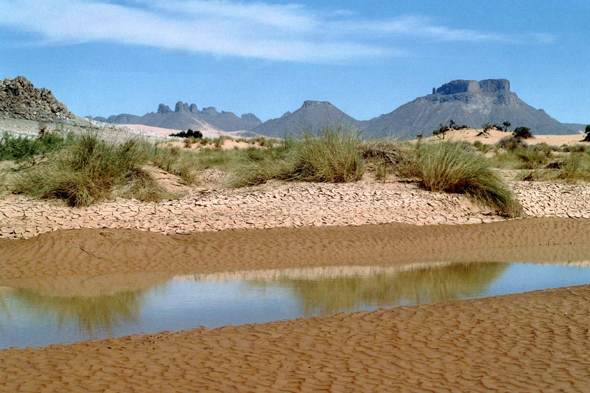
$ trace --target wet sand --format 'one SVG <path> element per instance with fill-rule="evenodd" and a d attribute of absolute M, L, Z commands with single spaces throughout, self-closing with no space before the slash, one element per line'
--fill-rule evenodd
<path fill-rule="evenodd" d="M 590 286 L 583 286 L 476 300 L 462 301 L 290 321 L 119 338 L 34 349 L 0 351 L 0 391 L 292 391 L 540 391 L 586 391 L 590 390 Z M 209 273 L 240 270 L 318 266 L 403 265 L 420 262 L 482 261 L 584 262 L 590 254 L 590 220 L 554 219 L 529 219 L 465 226 L 416 226 L 401 224 L 371 225 L 355 227 L 289 228 L 226 231 L 169 236 L 135 230 L 86 229 L 50 232 L 27 240 L 0 240 L 0 285 L 41 277 L 61 277 L 75 275 L 145 273 L 148 280 L 160 277 L 149 273 Z"/>
<path fill-rule="evenodd" d="M 590 344 L 588 327 L 590 323 L 590 287 L 585 286 L 492 298 L 358 313 L 210 330 L 198 329 L 171 334 L 166 333 L 87 342 L 36 349 L 0 351 L 0 391 L 70 391 L 149 392 L 198 391 L 291 391 L 295 392 L 346 391 L 469 392 L 507 391 L 588 391 L 590 385 Z"/>
<path fill-rule="evenodd" d="M 165 235 L 137 230 L 99 229 L 86 229 L 55 231 L 24 240 L 0 239 L 0 281 L 21 278 L 60 276 L 68 275 L 163 272 L 188 273 L 204 273 L 234 270 L 325 266 L 372 265 L 400 265 L 419 262 L 476 262 L 480 261 L 569 262 L 590 254 L 590 220 L 579 219 L 539 218 L 471 225 L 416 226 L 404 224 L 369 225 L 354 227 L 314 227 L 243 230 L 197 233 L 185 235 Z"/>

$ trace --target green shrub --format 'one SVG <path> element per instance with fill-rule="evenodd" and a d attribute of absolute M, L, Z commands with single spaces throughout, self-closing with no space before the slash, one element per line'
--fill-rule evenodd
<path fill-rule="evenodd" d="M 529 127 L 517 127 L 513 133 L 514 137 L 524 139 L 529 139 L 533 137 L 532 132 Z"/>
<path fill-rule="evenodd" d="M 503 138 L 496 144 L 496 148 L 500 148 L 504 149 L 508 151 L 513 151 L 524 147 L 526 149 L 527 145 L 522 138 L 518 138 L 514 136 L 508 136 Z"/>
<path fill-rule="evenodd" d="M 34 156 L 49 153 L 63 148 L 68 142 L 72 140 L 73 135 L 69 135 L 64 136 L 47 133 L 40 134 L 38 138 L 31 138 L 20 136 L 14 136 L 8 133 L 4 133 L 0 138 L 0 161 L 7 160 L 11 160 L 17 162 L 31 160 Z"/>
<path fill-rule="evenodd" d="M 509 216 L 517 216 L 521 214 L 522 208 L 506 185 L 491 169 L 485 158 L 467 150 L 463 144 L 451 142 L 423 144 L 411 154 L 410 159 L 414 164 L 408 167 L 407 177 L 418 177 L 423 188 L 430 191 L 441 191 L 453 193 L 462 193 L 468 195 L 478 202 L 496 209 L 502 214 Z"/>
<path fill-rule="evenodd" d="M 201 131 L 193 131 L 192 129 L 188 129 L 185 133 L 185 131 L 181 131 L 178 133 L 174 133 L 168 135 L 171 137 L 189 138 L 198 139 L 202 139 L 203 135 Z"/>

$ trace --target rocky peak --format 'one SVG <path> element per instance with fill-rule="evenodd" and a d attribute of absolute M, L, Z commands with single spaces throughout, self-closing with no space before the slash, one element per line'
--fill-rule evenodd
<path fill-rule="evenodd" d="M 247 114 L 242 114 L 241 117 L 244 121 L 251 122 L 255 122 L 262 123 L 262 121 L 255 115 L 251 113 L 245 113 Z"/>
<path fill-rule="evenodd" d="M 163 104 L 159 104 L 159 106 L 157 112 L 158 113 L 162 114 L 166 114 L 172 112 L 172 110 L 168 106 Z"/>
<path fill-rule="evenodd" d="M 182 101 L 178 101 L 175 106 L 175 112 L 180 113 L 190 112 L 190 109 L 188 103 L 183 103 Z"/>
<path fill-rule="evenodd" d="M 218 116 L 219 114 L 215 107 L 205 107 L 207 108 L 202 108 L 204 109 L 200 112 L 206 115 L 213 116 Z"/>
<path fill-rule="evenodd" d="M 40 120 L 70 119 L 76 117 L 67 108 L 64 104 L 60 102 L 55 98 L 50 90 L 43 88 L 39 89 L 34 87 L 32 83 L 21 75 L 14 79 L 10 78 L 4 79 L 0 84 L 0 112 L 4 117 L 21 119 Z"/>
<path fill-rule="evenodd" d="M 196 104 L 195 105 L 194 103 L 190 105 L 190 112 L 195 114 L 199 113 L 199 111 Z"/>

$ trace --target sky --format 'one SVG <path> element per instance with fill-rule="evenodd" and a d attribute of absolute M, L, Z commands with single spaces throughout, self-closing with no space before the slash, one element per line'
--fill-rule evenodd
<path fill-rule="evenodd" d="M 499 0 L 493 2 L 456 0 L 386 1 L 327 1 L 171 0 L 0 0 L 0 78 L 25 76 L 37 87 L 47 87 L 78 116 L 106 116 L 123 113 L 142 115 L 157 110 L 159 102 L 173 107 L 177 101 L 196 103 L 199 109 L 209 106 L 239 114 L 254 113 L 264 121 L 298 109 L 305 100 L 328 101 L 355 118 L 365 120 L 387 113 L 451 80 L 503 78 L 510 80 L 512 90 L 527 103 L 546 112 L 561 122 L 589 124 L 590 119 L 590 3 L 586 0 L 537 0 L 522 2 Z"/>

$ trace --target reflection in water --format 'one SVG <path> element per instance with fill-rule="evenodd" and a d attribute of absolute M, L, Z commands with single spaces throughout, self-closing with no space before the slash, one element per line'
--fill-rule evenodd
<path fill-rule="evenodd" d="M 237 325 L 372 309 L 496 295 L 590 283 L 589 262 L 568 263 L 563 266 L 522 263 L 465 263 L 453 264 L 441 262 L 433 265 L 325 267 L 270 270 L 239 271 L 175 276 L 168 274 L 135 274 L 86 277 L 61 277 L 45 280 L 35 279 L 7 280 L 0 283 L 0 349 L 15 346 L 41 345 L 146 332 L 177 331 L 203 326 L 210 328 L 228 325 Z"/>
<path fill-rule="evenodd" d="M 408 270 L 400 270 L 389 273 L 379 273 L 374 275 L 333 278 L 317 280 L 283 279 L 276 281 L 253 281 L 248 284 L 260 287 L 278 286 L 290 289 L 303 306 L 305 315 L 330 314 L 358 309 L 362 305 L 388 307 L 406 304 L 434 303 L 441 301 L 469 298 L 484 292 L 486 288 L 505 271 L 509 264 L 503 263 L 476 263 L 474 264 L 457 264 Z"/>
<path fill-rule="evenodd" d="M 81 332 L 87 333 L 89 338 L 93 337 L 96 330 L 104 329 L 110 333 L 115 325 L 135 320 L 140 317 L 143 298 L 148 291 L 144 290 L 122 292 L 112 295 L 105 295 L 89 297 L 78 296 L 72 297 L 55 297 L 42 295 L 28 290 L 17 289 L 9 295 L 22 307 L 35 310 L 39 317 L 56 317 L 59 326 L 71 323 L 75 324 Z"/>

